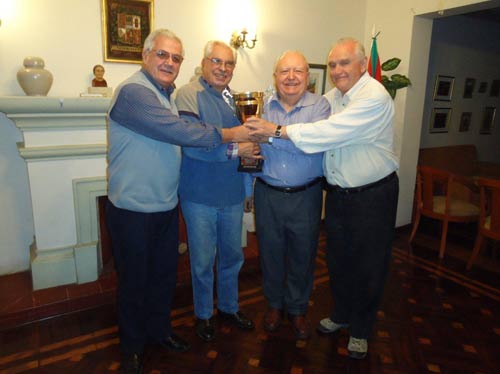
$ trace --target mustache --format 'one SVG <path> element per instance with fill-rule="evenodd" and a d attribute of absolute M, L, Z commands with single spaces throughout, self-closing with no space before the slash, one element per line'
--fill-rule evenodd
<path fill-rule="evenodd" d="M 166 73 L 173 74 L 175 73 L 175 70 L 173 68 L 167 67 L 161 67 L 159 70 Z"/>

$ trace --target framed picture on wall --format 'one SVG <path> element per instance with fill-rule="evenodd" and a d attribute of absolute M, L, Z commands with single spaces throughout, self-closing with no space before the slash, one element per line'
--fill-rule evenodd
<path fill-rule="evenodd" d="M 326 78 L 326 74 L 327 66 L 320 64 L 309 64 L 309 69 L 310 79 L 308 87 L 308 91 L 321 95 L 325 94 Z"/>
<path fill-rule="evenodd" d="M 494 107 L 485 107 L 483 114 L 483 117 L 480 128 L 480 134 L 491 134 L 494 123 L 495 117 L 496 108 Z"/>
<path fill-rule="evenodd" d="M 473 90 L 474 92 L 475 82 L 476 80 L 473 78 L 466 78 L 465 83 L 464 89 L 464 93 L 463 97 L 466 98 L 472 98 Z"/>
<path fill-rule="evenodd" d="M 461 115 L 459 127 L 459 132 L 468 132 L 470 128 L 472 115 L 472 112 L 463 112 Z"/>
<path fill-rule="evenodd" d="M 449 131 L 449 126 L 451 118 L 452 108 L 434 108 L 432 111 L 430 125 L 430 133 L 443 133 Z"/>
<path fill-rule="evenodd" d="M 487 91 L 488 83 L 484 81 L 485 82 L 481 82 L 479 85 L 478 93 L 485 93 Z"/>
<path fill-rule="evenodd" d="M 142 63 L 142 51 L 145 38 L 149 35 L 153 28 L 154 6 L 154 0 L 136 0 L 132 1 L 114 0 L 102 0 L 102 32 L 104 55 L 104 61 L 114 62 L 135 63 Z"/>
<path fill-rule="evenodd" d="M 455 78 L 450 76 L 438 75 L 436 79 L 434 91 L 433 99 L 437 101 L 450 101 L 453 93 L 454 82 Z"/>
<path fill-rule="evenodd" d="M 498 97 L 500 92 L 500 80 L 493 80 L 491 84 L 489 96 L 492 97 Z"/>

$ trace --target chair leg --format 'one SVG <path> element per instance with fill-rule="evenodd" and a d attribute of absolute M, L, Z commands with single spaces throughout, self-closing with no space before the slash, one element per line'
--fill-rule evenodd
<path fill-rule="evenodd" d="M 443 259 L 445 250 L 446 248 L 446 242 L 448 226 L 448 221 L 444 219 L 443 223 L 441 240 L 440 245 L 439 254 L 439 258 L 442 259 Z"/>
<path fill-rule="evenodd" d="M 484 237 L 483 236 L 479 231 L 478 233 L 474 248 L 466 266 L 466 269 L 469 271 L 472 266 L 472 265 L 480 251 Z"/>
<path fill-rule="evenodd" d="M 415 221 L 412 230 L 409 240 L 410 244 L 414 238 L 415 235 L 418 227 L 419 226 L 419 222 L 421 217 L 420 213 L 417 212 L 415 217 Z"/>

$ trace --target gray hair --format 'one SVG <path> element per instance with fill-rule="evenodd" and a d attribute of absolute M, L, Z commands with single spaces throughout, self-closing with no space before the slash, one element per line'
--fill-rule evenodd
<path fill-rule="evenodd" d="M 204 48 L 203 57 L 207 58 L 211 55 L 215 46 L 222 46 L 230 49 L 233 55 L 234 62 L 236 63 L 237 61 L 237 51 L 232 47 L 226 43 L 222 41 L 218 40 L 211 40 L 206 43 L 206 44 Z"/>
<path fill-rule="evenodd" d="M 330 50 L 329 55 L 333 50 L 333 49 L 339 45 L 349 43 L 354 43 L 355 47 L 355 53 L 359 59 L 360 60 L 364 59 L 366 57 L 364 45 L 356 39 L 351 37 L 343 37 L 345 38 L 340 38 L 332 47 Z"/>
<path fill-rule="evenodd" d="M 162 36 L 176 41 L 180 44 L 182 53 L 181 51 L 182 56 L 184 56 L 184 51 L 183 44 L 181 40 L 173 31 L 166 29 L 157 29 L 155 30 L 149 34 L 145 40 L 143 48 L 143 53 L 147 53 L 151 51 L 153 49 L 154 43 L 157 37 Z"/>
<path fill-rule="evenodd" d="M 306 64 L 307 71 L 309 71 L 309 64 L 306 58 L 303 53 L 297 50 L 288 50 L 284 52 L 276 59 L 274 66 L 274 70 L 273 70 L 275 73 L 280 62 L 287 54 L 294 53 L 300 55 L 304 60 Z"/>

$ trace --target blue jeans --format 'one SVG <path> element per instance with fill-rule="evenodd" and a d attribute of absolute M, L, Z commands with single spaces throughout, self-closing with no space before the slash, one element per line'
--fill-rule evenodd
<path fill-rule="evenodd" d="M 213 314 L 214 262 L 216 267 L 217 308 L 227 313 L 234 313 L 238 311 L 238 275 L 244 260 L 241 244 L 242 219 L 243 215 L 243 203 L 221 208 L 213 207 L 188 201 L 181 201 L 182 210 L 186 224 L 190 257 L 194 307 L 196 317 L 203 319 L 209 319 Z"/>

